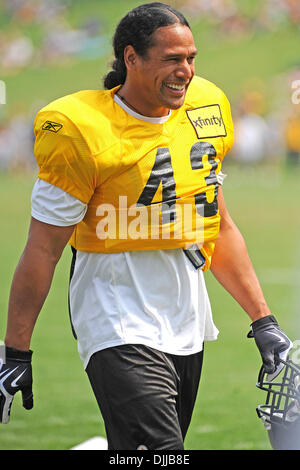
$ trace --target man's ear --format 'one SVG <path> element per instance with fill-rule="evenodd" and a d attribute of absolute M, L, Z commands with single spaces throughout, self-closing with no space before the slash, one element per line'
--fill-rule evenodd
<path fill-rule="evenodd" d="M 135 50 L 132 45 L 127 45 L 124 50 L 124 61 L 126 66 L 128 70 L 135 70 L 137 61 L 137 54 Z"/>

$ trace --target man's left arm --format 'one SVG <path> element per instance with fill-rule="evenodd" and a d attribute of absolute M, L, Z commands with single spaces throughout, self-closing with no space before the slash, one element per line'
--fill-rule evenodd
<path fill-rule="evenodd" d="M 252 320 L 252 332 L 259 350 L 261 354 L 264 366 L 268 373 L 273 373 L 279 361 L 279 353 L 291 347 L 291 343 L 285 334 L 281 331 L 275 318 L 272 314 L 268 306 L 248 253 L 244 239 L 239 230 L 233 221 L 226 207 L 222 191 L 219 187 L 218 202 L 221 219 L 219 236 L 216 242 L 215 249 L 212 259 L 211 270 L 214 276 L 241 306 Z"/>
<path fill-rule="evenodd" d="M 211 270 L 214 276 L 242 307 L 247 313 L 253 322 L 254 321 L 271 313 L 265 299 L 259 282 L 248 254 L 247 248 L 243 237 L 239 230 L 233 221 L 226 207 L 221 187 L 219 187 L 218 199 L 218 203 L 221 219 L 219 236 L 216 242 L 214 253 L 212 259 Z"/>

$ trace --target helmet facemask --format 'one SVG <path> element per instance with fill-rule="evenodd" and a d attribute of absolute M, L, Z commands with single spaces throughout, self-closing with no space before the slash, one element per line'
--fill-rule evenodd
<path fill-rule="evenodd" d="M 256 408 L 258 416 L 262 419 L 264 425 L 267 431 L 272 448 L 278 450 L 300 450 L 300 367 L 295 364 L 289 359 L 285 361 L 281 360 L 284 366 L 275 380 L 270 381 L 263 367 L 260 369 L 257 385 L 258 388 L 267 392 L 266 402 L 260 405 Z"/>

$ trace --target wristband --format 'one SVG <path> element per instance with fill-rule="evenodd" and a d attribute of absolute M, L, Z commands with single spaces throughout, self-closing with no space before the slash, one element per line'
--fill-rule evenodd
<path fill-rule="evenodd" d="M 33 351 L 31 350 L 20 350 L 12 347 L 6 346 L 6 357 L 13 360 L 17 360 L 23 362 L 30 362 L 32 357 Z"/>

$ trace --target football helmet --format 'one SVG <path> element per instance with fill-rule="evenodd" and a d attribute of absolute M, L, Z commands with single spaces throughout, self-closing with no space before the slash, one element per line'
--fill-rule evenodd
<path fill-rule="evenodd" d="M 267 431 L 271 446 L 275 450 L 300 450 L 300 367 L 287 358 L 286 360 L 281 360 L 282 368 L 279 374 L 273 379 L 268 376 L 263 366 L 260 369 L 257 385 L 258 388 L 267 392 L 266 400 L 264 404 L 259 405 L 256 409 L 259 418 L 261 418 Z"/>

